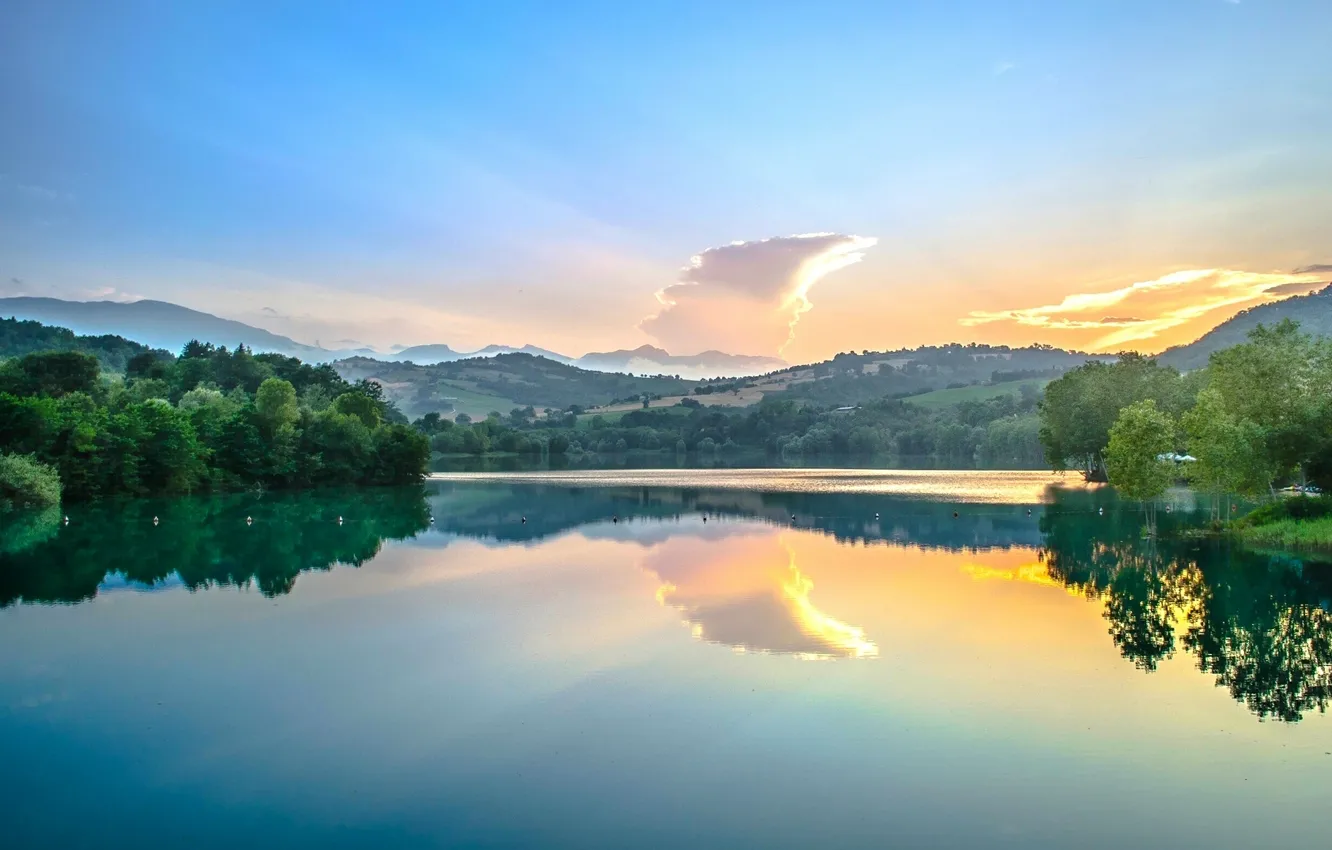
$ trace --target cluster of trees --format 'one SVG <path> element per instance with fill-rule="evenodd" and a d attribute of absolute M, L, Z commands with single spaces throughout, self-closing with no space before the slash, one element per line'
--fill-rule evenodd
<path fill-rule="evenodd" d="M 1040 438 L 1054 469 L 1078 468 L 1088 479 L 1109 481 L 1131 499 L 1152 500 L 1177 478 L 1188 477 L 1199 489 L 1218 494 L 1261 495 L 1283 480 L 1310 480 L 1322 485 L 1332 484 L 1332 343 L 1300 332 L 1298 324 L 1288 319 L 1273 327 L 1259 326 L 1249 333 L 1247 342 L 1213 353 L 1206 368 L 1185 374 L 1131 354 L 1112 364 L 1090 363 L 1049 384 L 1040 407 Z M 1193 459 L 1181 464 L 1175 458 L 1186 453 Z"/>
<path fill-rule="evenodd" d="M 760 451 L 775 457 L 809 458 L 868 457 L 892 454 L 917 457 L 930 456 L 962 463 L 980 461 L 1023 465 L 1039 463 L 1042 455 L 1035 394 L 1001 396 L 982 401 L 968 401 L 940 410 L 927 410 L 899 400 L 882 399 L 850 411 L 833 411 L 788 399 L 766 400 L 755 406 L 737 410 L 703 406 L 689 397 L 673 408 L 654 408 L 630 411 L 615 419 L 598 415 L 588 418 L 572 412 L 539 417 L 531 407 L 513 410 L 507 417 L 496 413 L 475 424 L 461 415 L 453 422 L 431 413 L 413 424 L 430 438 L 434 452 L 480 454 L 497 451 L 557 455 L 566 453 L 644 451 L 677 452 Z"/>
<path fill-rule="evenodd" d="M 288 488 L 345 484 L 386 484 L 419 481 L 428 467 L 429 443 L 384 399 L 377 383 L 348 384 L 329 366 L 312 366 L 293 358 L 190 342 L 178 357 L 145 350 L 127 360 L 125 376 L 104 375 L 98 358 L 82 351 L 36 352 L 0 364 L 0 454 L 25 455 L 57 471 L 67 501 L 118 495 L 139 496 L 209 490 Z"/>

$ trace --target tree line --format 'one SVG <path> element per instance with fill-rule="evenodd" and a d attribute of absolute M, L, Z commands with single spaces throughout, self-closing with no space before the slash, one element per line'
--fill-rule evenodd
<path fill-rule="evenodd" d="M 1029 466 L 1042 462 L 1035 392 L 1028 391 L 931 410 L 897 399 L 880 399 L 846 412 L 792 399 L 768 399 L 744 409 L 703 406 L 688 396 L 674 407 L 633 410 L 616 417 L 582 414 L 572 411 L 538 415 L 532 407 L 516 408 L 506 415 L 495 412 L 477 423 L 462 415 L 451 421 L 437 414 L 427 414 L 412 424 L 430 438 L 432 450 L 444 454 L 484 454 L 492 452 L 551 455 L 630 452 L 698 453 L 761 452 L 774 458 L 862 458 L 886 456 L 932 457 L 962 464 L 981 462 Z"/>
<path fill-rule="evenodd" d="M 1088 480 L 1107 480 L 1131 500 L 1149 501 L 1160 495 L 1171 483 L 1183 477 L 1207 493 L 1258 496 L 1271 493 L 1277 484 L 1290 481 L 1332 485 L 1332 343 L 1301 332 L 1297 323 L 1288 319 L 1272 327 L 1259 326 L 1250 332 L 1245 343 L 1212 353 L 1206 368 L 1184 374 L 1137 355 L 1123 355 L 1113 364 L 1091 362 L 1048 384 L 1040 407 L 1040 439 L 1052 468 L 1079 470 Z"/>
<path fill-rule="evenodd" d="M 347 383 L 329 366 L 315 366 L 278 354 L 255 354 L 242 345 L 233 350 L 193 341 L 178 355 L 144 350 L 127 360 L 124 376 L 105 373 L 97 356 L 83 351 L 33 352 L 0 364 L 0 454 L 12 456 L 8 466 L 0 467 L 0 500 L 9 504 L 49 504 L 52 477 L 59 497 L 74 501 L 117 495 L 140 496 L 208 491 L 296 488 L 347 484 L 390 484 L 420 481 L 428 467 L 429 447 L 425 437 L 410 427 L 373 382 Z M 28 481 L 35 469 L 41 481 Z"/>

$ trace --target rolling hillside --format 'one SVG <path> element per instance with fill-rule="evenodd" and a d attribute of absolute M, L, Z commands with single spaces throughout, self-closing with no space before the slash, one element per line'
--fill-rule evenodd
<path fill-rule="evenodd" d="M 346 380 L 372 379 L 384 386 L 386 395 L 412 418 L 431 411 L 463 412 L 475 418 L 496 409 L 504 414 L 515 407 L 564 409 L 573 405 L 594 406 L 645 394 L 676 395 L 690 392 L 694 383 L 665 377 L 644 378 L 582 369 L 528 354 L 512 353 L 425 366 L 403 362 L 385 362 L 364 357 L 349 358 L 332 364 Z"/>

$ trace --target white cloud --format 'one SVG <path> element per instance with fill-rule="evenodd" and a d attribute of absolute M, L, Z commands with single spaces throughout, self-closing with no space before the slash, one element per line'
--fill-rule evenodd
<path fill-rule="evenodd" d="M 722 349 L 735 353 L 779 355 L 793 339 L 801 316 L 814 307 L 809 296 L 814 285 L 831 273 L 861 261 L 865 251 L 878 241 L 873 238 L 833 233 L 815 233 L 732 243 L 702 251 L 681 273 L 680 281 L 655 294 L 663 308 L 639 324 L 642 330 L 659 340 L 664 347 L 676 354 L 709 349 Z"/>

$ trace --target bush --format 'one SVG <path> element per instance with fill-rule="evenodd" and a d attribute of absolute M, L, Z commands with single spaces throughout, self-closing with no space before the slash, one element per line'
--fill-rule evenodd
<path fill-rule="evenodd" d="M 36 507 L 51 507 L 60 503 L 62 486 L 59 476 L 55 469 L 28 456 L 5 454 L 0 456 L 0 509 Z"/>
<path fill-rule="evenodd" d="M 1248 526 L 1260 526 L 1279 522 L 1289 519 L 1317 519 L 1332 515 L 1332 496 L 1297 496 L 1299 497 L 1282 498 L 1261 506 L 1243 518 L 1242 524 Z"/>

